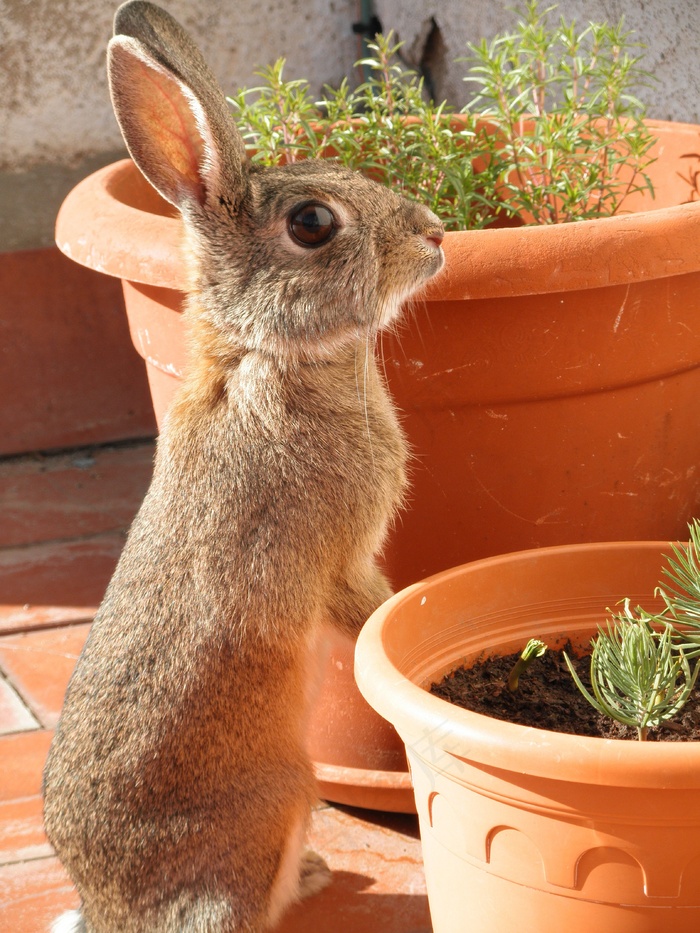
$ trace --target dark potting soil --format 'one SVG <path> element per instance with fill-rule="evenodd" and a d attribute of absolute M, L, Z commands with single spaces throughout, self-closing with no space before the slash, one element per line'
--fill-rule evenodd
<path fill-rule="evenodd" d="M 541 658 L 536 658 L 521 677 L 517 691 L 511 692 L 508 687 L 508 677 L 520 654 L 480 659 L 471 666 L 459 668 L 431 687 L 431 693 L 466 709 L 499 719 L 547 730 L 596 737 L 638 740 L 636 729 L 610 720 L 595 710 L 576 687 L 563 656 L 564 650 L 573 661 L 578 675 L 590 690 L 589 656 L 575 658 L 570 646 L 561 650 L 550 649 Z M 674 719 L 649 732 L 647 741 L 681 741 L 700 740 L 700 688 L 696 688 L 689 701 Z"/>

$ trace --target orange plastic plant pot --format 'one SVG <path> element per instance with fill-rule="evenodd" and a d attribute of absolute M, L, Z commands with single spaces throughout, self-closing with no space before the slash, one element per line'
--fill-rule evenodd
<path fill-rule="evenodd" d="M 501 933 L 515 923 L 521 933 L 589 933 L 594 930 L 622 933 L 690 933 L 700 928 L 700 745 L 696 743 L 644 743 L 581 737 L 519 726 L 457 708 L 427 692 L 430 684 L 471 658 L 520 651 L 530 637 L 540 637 L 551 646 L 569 639 L 584 644 L 606 616 L 606 609 L 625 596 L 650 608 L 668 546 L 656 541 L 576 545 L 532 550 L 470 563 L 415 584 L 393 597 L 372 616 L 358 639 L 355 670 L 360 689 L 371 705 L 394 725 L 406 743 L 420 821 L 428 894 L 435 933 L 453 933 L 460 917 L 471 933 Z"/>

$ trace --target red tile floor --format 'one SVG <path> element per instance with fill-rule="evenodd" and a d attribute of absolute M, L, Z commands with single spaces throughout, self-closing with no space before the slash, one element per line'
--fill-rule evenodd
<path fill-rule="evenodd" d="M 0 930 L 9 933 L 46 933 L 54 916 L 78 903 L 77 895 L 43 834 L 40 788 L 43 763 L 60 710 L 65 687 L 123 543 L 125 532 L 149 481 L 153 448 L 150 442 L 50 455 L 32 455 L 0 460 Z M 430 933 L 430 922 L 415 818 L 320 804 L 314 814 L 310 844 L 327 859 L 335 877 L 326 891 L 290 910 L 279 928 L 282 933 Z"/>

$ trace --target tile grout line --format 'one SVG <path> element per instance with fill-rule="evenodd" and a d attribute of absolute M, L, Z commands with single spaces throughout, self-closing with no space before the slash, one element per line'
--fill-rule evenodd
<path fill-rule="evenodd" d="M 25 623 L 19 623 L 15 626 L 3 627 L 0 620 L 0 646 L 2 643 L 2 639 L 6 636 L 15 636 L 21 634 L 39 632 L 45 633 L 54 630 L 63 629 L 94 622 L 95 611 L 66 620 L 52 621 L 46 624 L 40 624 L 28 625 Z"/>
<path fill-rule="evenodd" d="M 5 861 L 0 854 L 0 876 L 4 868 L 11 868 L 15 866 L 41 862 L 47 859 L 57 858 L 55 851 L 48 841 L 42 844 L 46 850 L 43 854 L 29 855 L 24 855 L 17 858 L 9 858 Z"/>
<path fill-rule="evenodd" d="M 128 530 L 128 527 L 121 525 L 110 529 L 79 535 L 75 535 L 64 537 L 53 538 L 36 542 L 31 542 L 0 546 L 0 557 L 7 553 L 14 551 L 27 551 L 34 549 L 56 545 L 77 543 L 79 544 L 93 541 L 103 538 L 121 538 L 125 543 Z"/>
<path fill-rule="evenodd" d="M 103 451 L 119 451 L 135 449 L 144 449 L 155 444 L 156 436 L 126 439 L 121 441 L 109 441 L 102 443 L 77 445 L 60 448 L 54 448 L 28 452 L 24 451 L 0 456 L 0 468 L 5 464 L 15 463 L 24 460 L 35 464 L 49 461 L 53 458 L 79 456 L 83 454 L 91 454 Z"/>

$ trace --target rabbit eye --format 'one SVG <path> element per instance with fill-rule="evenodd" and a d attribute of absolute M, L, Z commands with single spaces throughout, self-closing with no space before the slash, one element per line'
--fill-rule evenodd
<path fill-rule="evenodd" d="M 326 243 L 333 235 L 336 229 L 336 219 L 329 208 L 319 203 L 309 202 L 295 208 L 289 218 L 289 230 L 292 238 L 304 247 L 315 247 Z"/>

